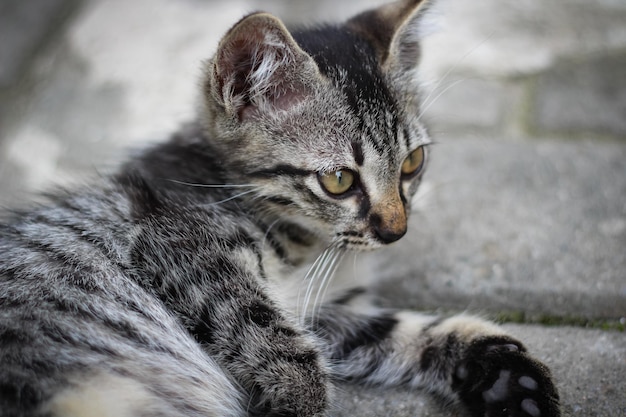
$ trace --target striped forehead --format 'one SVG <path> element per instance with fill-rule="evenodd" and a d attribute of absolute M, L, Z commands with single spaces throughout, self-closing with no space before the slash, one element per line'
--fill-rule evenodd
<path fill-rule="evenodd" d="M 396 101 L 387 84 L 375 51 L 371 44 L 345 28 L 340 26 L 321 26 L 314 28 L 293 31 L 293 35 L 298 43 L 315 61 L 321 73 L 329 79 L 343 94 L 351 113 L 358 118 L 362 118 L 362 125 L 364 129 L 373 130 L 384 125 L 388 128 L 394 128 L 397 123 L 395 119 L 397 112 L 397 106 Z"/>
<path fill-rule="evenodd" d="M 388 116 L 388 120 L 383 128 L 379 125 L 374 128 L 364 130 L 361 134 L 359 138 L 352 143 L 352 149 L 355 161 L 357 165 L 362 166 L 365 161 L 365 156 L 379 163 L 383 160 L 393 163 L 397 163 L 402 160 L 413 150 L 422 145 L 427 144 L 428 140 L 425 131 L 419 124 L 416 129 L 401 123 Z"/>
<path fill-rule="evenodd" d="M 374 150 L 379 158 L 391 159 L 398 154 L 399 148 L 401 144 L 399 136 L 404 135 L 399 125 L 397 115 L 393 110 L 380 108 L 383 106 L 378 106 L 366 110 L 362 110 L 361 114 L 355 116 L 359 118 L 360 126 L 360 140 L 362 148 L 370 148 Z"/>
<path fill-rule="evenodd" d="M 423 134 L 403 121 L 402 112 L 377 59 L 377 54 L 369 43 L 344 27 L 328 25 L 291 31 L 295 40 L 315 61 L 321 73 L 329 79 L 345 98 L 346 112 L 350 114 L 349 118 L 355 122 L 351 140 L 352 156 L 357 167 L 369 162 L 387 170 L 395 170 L 410 151 L 421 145 Z M 340 160 L 348 156 L 345 142 L 340 146 L 345 151 L 335 153 L 332 164 L 343 165 Z M 344 159 L 343 166 L 350 167 L 352 163 L 346 165 Z"/>
<path fill-rule="evenodd" d="M 419 126 L 417 128 L 399 127 L 392 146 L 390 142 L 383 143 L 368 135 L 363 135 L 361 139 L 352 143 L 352 150 L 357 169 L 364 185 L 371 197 L 379 197 L 387 191 L 396 188 L 400 180 L 400 168 L 402 163 L 411 151 L 420 146 L 428 143 L 428 138 L 423 127 Z"/>

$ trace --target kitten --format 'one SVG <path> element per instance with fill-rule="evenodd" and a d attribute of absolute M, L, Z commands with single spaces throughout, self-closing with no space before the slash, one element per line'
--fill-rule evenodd
<path fill-rule="evenodd" d="M 421 121 L 415 74 L 420 52 L 419 32 L 430 1 L 404 0 L 362 13 L 344 23 L 290 31 L 274 16 L 259 12 L 243 18 L 222 38 L 215 55 L 206 65 L 202 107 L 197 121 L 186 126 L 168 142 L 147 150 L 101 183 L 51 196 L 47 204 L 13 214 L 0 228 L 0 416 L 322 416 L 331 411 L 334 381 L 421 388 L 472 416 L 560 416 L 557 393 L 546 367 L 532 358 L 522 344 L 496 326 L 469 316 L 443 318 L 364 307 L 362 289 L 324 297 L 328 281 L 346 250 L 371 250 L 399 240 L 407 231 L 407 215 L 427 163 L 429 138 Z"/>

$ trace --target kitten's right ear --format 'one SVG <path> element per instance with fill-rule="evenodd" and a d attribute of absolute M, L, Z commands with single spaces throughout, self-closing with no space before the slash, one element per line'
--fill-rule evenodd
<path fill-rule="evenodd" d="M 374 48 L 381 66 L 384 70 L 401 72 L 410 71 L 416 67 L 420 56 L 420 47 L 419 42 L 426 32 L 425 16 L 432 7 L 435 0 L 399 0 L 356 15 L 347 22 L 348 27 L 368 40 Z"/>
<path fill-rule="evenodd" d="M 319 77 L 318 69 L 312 58 L 301 49 L 279 19 L 267 13 L 254 13 L 244 18 L 232 27 L 220 42 L 217 52 L 212 61 L 207 88 L 215 100 L 224 108 L 227 113 L 241 120 L 248 120 L 264 113 L 290 109 L 306 97 L 315 78 Z"/>

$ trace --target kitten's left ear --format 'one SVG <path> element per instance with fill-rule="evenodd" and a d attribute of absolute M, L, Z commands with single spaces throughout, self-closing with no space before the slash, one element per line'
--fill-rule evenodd
<path fill-rule="evenodd" d="M 398 71 L 403 72 L 412 70 L 416 67 L 420 57 L 420 39 L 425 35 L 425 16 L 432 6 L 433 0 L 400 0 L 357 15 L 346 22 L 349 28 L 365 38 L 372 44 L 376 51 L 382 68 L 386 71 Z"/>
<path fill-rule="evenodd" d="M 312 58 L 300 48 L 280 20 L 267 13 L 254 13 L 244 18 L 232 27 L 221 41 L 211 66 L 207 88 L 215 100 L 230 114 L 244 121 L 266 113 L 273 113 L 279 110 L 288 110 L 307 97 L 313 82 L 317 79 L 318 69 Z"/>

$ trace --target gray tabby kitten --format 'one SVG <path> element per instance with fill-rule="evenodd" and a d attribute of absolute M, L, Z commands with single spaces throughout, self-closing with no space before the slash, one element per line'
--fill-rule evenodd
<path fill-rule="evenodd" d="M 35 416 L 324 416 L 331 410 L 334 381 L 421 388 L 472 416 L 560 416 L 557 393 L 547 368 L 532 358 L 522 344 L 494 325 L 466 316 L 439 318 L 403 311 L 384 311 L 364 306 L 362 290 L 353 290 L 321 301 L 328 280 L 346 250 L 369 250 L 395 242 L 405 234 L 410 203 L 425 170 L 429 139 L 420 119 L 415 75 L 421 19 L 429 6 L 428 1 L 404 0 L 362 13 L 342 24 L 289 31 L 270 14 L 256 13 L 243 18 L 224 36 L 213 59 L 207 63 L 203 89 L 203 107 L 197 119 L 166 143 L 143 152 L 102 183 L 74 191 L 52 195 L 46 205 L 10 214 L 0 229 L 0 416 Z"/>

